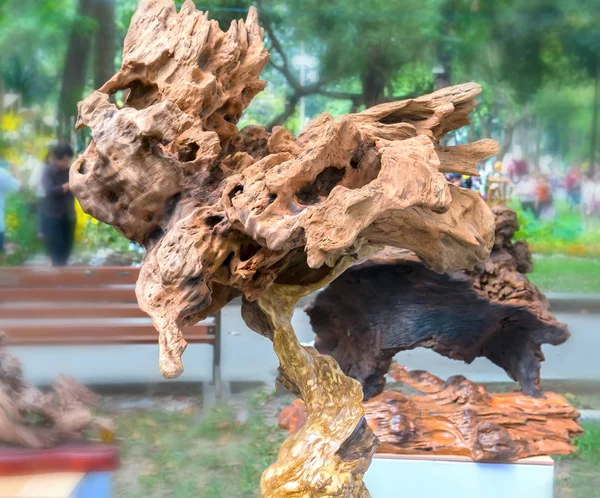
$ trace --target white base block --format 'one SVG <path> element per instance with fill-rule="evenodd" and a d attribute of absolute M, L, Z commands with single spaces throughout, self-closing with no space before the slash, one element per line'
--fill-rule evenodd
<path fill-rule="evenodd" d="M 512 463 L 477 463 L 468 458 L 458 457 L 399 455 L 377 454 L 374 458 L 370 467 L 363 478 L 372 498 L 549 498 L 553 498 L 554 462 L 550 457 L 537 457 L 520 460 Z"/>

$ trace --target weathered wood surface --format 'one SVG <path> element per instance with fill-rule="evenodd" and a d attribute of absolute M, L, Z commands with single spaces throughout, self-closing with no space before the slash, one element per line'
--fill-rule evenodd
<path fill-rule="evenodd" d="M 410 455 L 452 455 L 469 457 L 476 461 L 515 461 L 522 458 L 541 455 L 564 455 L 575 451 L 572 439 L 583 434 L 578 422 L 579 414 L 565 399 L 554 393 L 544 393 L 545 398 L 533 398 L 516 392 L 508 393 L 488 393 L 483 386 L 474 384 L 461 376 L 452 377 L 446 382 L 424 371 L 410 371 L 395 364 L 390 372 L 393 379 L 418 391 L 417 395 L 407 395 L 395 390 L 387 390 L 364 404 L 367 423 L 382 444 L 377 452 Z M 279 426 L 294 434 L 304 426 L 306 415 L 305 406 L 300 399 L 282 410 L 279 417 Z"/>
<path fill-rule="evenodd" d="M 445 356 L 470 363 L 477 357 L 485 357 L 505 370 L 512 379 L 519 381 L 524 394 L 539 396 L 540 363 L 544 358 L 541 349 L 542 344 L 560 345 L 569 338 L 567 326 L 555 319 L 544 296 L 524 275 L 532 270 L 532 259 L 525 241 L 512 242 L 513 235 L 518 229 L 516 214 L 507 207 L 497 206 L 492 209 L 496 217 L 496 237 L 490 257 L 472 270 L 441 275 L 430 270 L 411 253 L 390 249 L 374 255 L 369 261 L 348 270 L 316 297 L 306 310 L 316 335 L 315 347 L 322 353 L 333 355 L 345 373 L 361 382 L 367 400 L 382 392 L 385 384 L 385 376 L 396 352 L 425 346 Z"/>
<path fill-rule="evenodd" d="M 414 99 L 383 104 L 356 114 L 334 118 L 326 114 L 316 117 L 297 138 L 280 126 L 270 131 L 260 126 L 236 129 L 243 110 L 266 84 L 258 78 L 268 59 L 256 10 L 251 9 L 246 21 L 233 22 L 226 33 L 188 0 L 178 12 L 172 0 L 141 0 L 124 43 L 123 64 L 117 75 L 79 104 L 78 126 L 91 127 L 93 141 L 71 170 L 70 185 L 85 211 L 116 228 L 127 237 L 148 249 L 136 287 L 138 303 L 150 315 L 159 334 L 160 370 L 166 378 L 178 377 L 183 369 L 181 357 L 187 345 L 181 328 L 211 315 L 236 296 L 244 296 L 244 318 L 251 328 L 272 338 L 286 386 L 303 397 L 316 398 L 307 407 L 322 411 L 309 414 L 312 433 L 284 444 L 277 463 L 265 472 L 262 485 L 264 496 L 368 496 L 361 479 L 372 455 L 373 438 L 360 422 L 363 406 L 355 399 L 360 385 L 342 375 L 335 364 L 312 351 L 301 353 L 288 323 L 275 322 L 270 300 L 274 292 L 296 297 L 338 275 L 340 270 L 381 245 L 409 248 L 433 269 L 440 272 L 472 267 L 488 257 L 493 241 L 493 215 L 476 193 L 447 184 L 443 171 L 472 172 L 477 163 L 497 153 L 497 144 L 490 140 L 454 147 L 442 147 L 439 140 L 447 133 L 466 124 L 480 86 L 469 82 Z M 120 90 L 128 94 L 123 108 L 117 108 L 109 97 Z M 323 473 L 314 462 L 327 461 Z"/>
<path fill-rule="evenodd" d="M 2 349 L 7 336 L 1 335 L 0 340 L 0 442 L 7 443 L 28 448 L 37 449 L 52 447 L 59 443 L 83 438 L 87 429 L 96 429 L 103 438 L 112 439 L 115 428 L 112 420 L 94 415 L 94 410 L 97 406 L 97 400 L 93 393 L 70 378 L 62 376 L 56 380 L 51 393 L 43 393 L 24 379 L 19 360 Z"/>

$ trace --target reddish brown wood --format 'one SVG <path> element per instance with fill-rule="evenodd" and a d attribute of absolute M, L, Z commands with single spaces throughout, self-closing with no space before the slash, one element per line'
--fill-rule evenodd
<path fill-rule="evenodd" d="M 27 303 L 0 303 L 0 320 L 21 319 L 67 319 L 100 318 L 148 318 L 147 314 L 138 308 L 137 303 L 126 304 L 122 303 L 73 303 L 65 302 L 43 303 L 29 302 Z"/>
<path fill-rule="evenodd" d="M 38 288 L 67 287 L 96 287 L 106 285 L 134 285 L 139 274 L 139 268 L 127 267 L 67 267 L 61 268 L 39 267 L 0 267 L 0 288 Z"/>
<path fill-rule="evenodd" d="M 564 398 L 554 393 L 545 393 L 545 398 L 533 398 L 517 392 L 507 393 L 488 393 L 483 386 L 474 384 L 461 376 L 453 376 L 446 382 L 424 371 L 409 371 L 405 368 L 395 365 L 389 373 L 395 381 L 404 383 L 420 393 L 411 396 L 394 390 L 388 390 L 363 404 L 368 425 L 381 442 L 378 452 L 411 455 L 448 455 L 465 456 L 477 461 L 513 461 L 523 458 L 542 455 L 566 455 L 575 450 L 572 440 L 583 433 L 578 421 L 579 414 Z M 307 421 L 305 406 L 303 400 L 297 400 L 280 412 L 278 425 L 292 433 L 299 431 Z"/>
<path fill-rule="evenodd" d="M 89 268 L 83 267 L 50 268 L 40 267 L 23 267 L 19 268 L 0 268 L 0 330 L 8 336 L 11 345 L 67 345 L 100 344 L 157 344 L 158 336 L 147 315 L 137 304 L 134 285 L 140 269 L 125 267 Z M 215 344 L 213 320 L 209 319 L 192 327 L 185 327 L 189 343 Z M 126 323 L 129 318 L 144 318 L 144 323 Z M 51 320 L 55 321 L 35 323 L 31 320 Z M 82 324 L 81 319 L 90 319 L 90 323 Z M 125 319 L 109 322 L 102 319 Z"/>
<path fill-rule="evenodd" d="M 7 302 L 99 302 L 135 302 L 135 292 L 133 286 L 124 286 L 126 287 L 71 288 L 67 287 L 63 288 L 0 288 L 0 303 Z"/>
<path fill-rule="evenodd" d="M 58 345 L 111 344 L 157 344 L 159 335 L 151 324 L 129 324 L 125 323 L 111 324 L 74 325 L 67 322 L 63 325 L 33 325 L 14 323 L 6 325 L 0 324 L 0 330 L 6 334 L 11 345 Z M 215 338 L 211 326 L 203 325 L 197 325 L 186 329 L 186 342 L 195 343 L 214 344 Z"/>
<path fill-rule="evenodd" d="M 116 445 L 85 443 L 66 443 L 54 448 L 36 450 L 7 446 L 0 447 L 0 475 L 7 476 L 61 472 L 105 472 L 118 470 L 120 464 L 119 449 Z"/>

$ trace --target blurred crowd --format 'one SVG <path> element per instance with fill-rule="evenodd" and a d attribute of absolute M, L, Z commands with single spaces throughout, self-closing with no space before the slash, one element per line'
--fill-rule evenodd
<path fill-rule="evenodd" d="M 480 192 L 483 198 L 490 204 L 500 203 L 507 204 L 514 200 L 524 212 L 529 212 L 535 219 L 546 220 L 556 217 L 556 201 L 567 201 L 570 211 L 580 213 L 584 230 L 596 230 L 600 219 L 600 171 L 594 173 L 587 164 L 574 166 L 567 170 L 554 170 L 549 173 L 534 169 L 526 160 L 518 160 L 510 160 L 505 164 L 498 162 L 483 170 L 479 177 L 454 174 L 447 175 L 448 182 Z"/>

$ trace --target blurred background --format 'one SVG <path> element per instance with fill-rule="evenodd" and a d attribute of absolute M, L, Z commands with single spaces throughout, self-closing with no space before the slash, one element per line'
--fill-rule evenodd
<path fill-rule="evenodd" d="M 250 5 L 257 5 L 271 59 L 263 74 L 268 86 L 250 105 L 239 124 L 283 125 L 297 134 L 308 121 L 324 111 L 337 116 L 388 101 L 415 97 L 445 86 L 474 81 L 483 86 L 480 103 L 471 116 L 471 125 L 453 133 L 447 140 L 450 145 L 491 137 L 501 143 L 499 155 L 480 165 L 480 177 L 448 176 L 448 180 L 478 191 L 490 204 L 503 203 L 517 210 L 521 229 L 516 236 L 529 242 L 536 266 L 529 278 L 547 294 L 559 319 L 568 323 L 573 336 L 563 347 L 544 349 L 547 359 L 541 371 L 547 387 L 563 393 L 589 418 L 585 439 L 575 457 L 562 461 L 557 477 L 557 496 L 594 498 L 600 495 L 600 407 L 600 363 L 596 359 L 600 339 L 600 0 L 370 0 L 197 0 L 197 8 L 208 11 L 224 30 L 232 20 L 244 17 Z M 67 265 L 84 268 L 139 266 L 144 251 L 120 236 L 115 230 L 84 214 L 65 189 L 65 203 L 70 204 L 64 226 L 48 220 L 47 181 L 60 189 L 60 161 L 68 166 L 90 141 L 88 130 L 74 131 L 78 101 L 109 79 L 120 65 L 121 47 L 137 2 L 133 0 L 0 0 L 0 234 L 3 248 L 0 265 L 12 268 Z M 48 384 L 56 374 L 63 371 L 92 386 L 123 386 L 106 394 L 106 404 L 114 410 L 123 430 L 125 456 L 117 496 L 166 496 L 165 488 L 175 496 L 254 496 L 261 469 L 273 460 L 281 435 L 273 425 L 274 406 L 283 403 L 272 389 L 278 363 L 267 341 L 247 329 L 239 317 L 239 303 L 232 302 L 219 317 L 219 345 L 193 344 L 186 353 L 186 371 L 181 381 L 201 390 L 214 380 L 214 359 L 219 353 L 219 376 L 231 401 L 207 414 L 192 387 L 177 394 L 159 384 L 156 345 L 38 346 L 32 343 L 13 348 L 24 365 L 26 374 L 38 384 Z M 479 383 L 505 382 L 504 372 L 482 359 L 468 366 L 442 358 L 427 350 L 401 354 L 398 360 L 410 367 L 427 369 L 443 377 L 462 372 Z M 314 339 L 306 316 L 300 308 L 295 317 L 296 329 L 304 342 Z M 32 330 L 55 323 L 30 318 L 26 325 Z M 192 472 L 194 456 L 206 471 L 199 477 Z M 198 446 L 180 448 L 182 439 L 198 438 Z M 243 450 L 233 453 L 228 437 L 242 442 Z M 98 325 L 98 316 L 71 326 Z M 8 323 L 0 306 L 0 329 Z M 57 312 L 55 327 L 65 326 Z"/>

